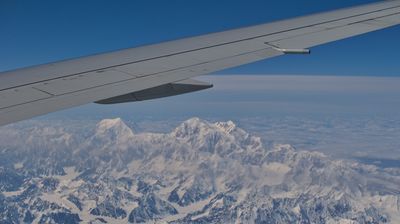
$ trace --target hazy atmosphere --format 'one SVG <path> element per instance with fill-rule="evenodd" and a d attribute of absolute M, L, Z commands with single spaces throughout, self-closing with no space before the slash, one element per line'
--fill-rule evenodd
<path fill-rule="evenodd" d="M 96 122 L 102 119 L 120 117 L 131 124 L 138 131 L 167 132 L 183 121 L 192 117 L 198 117 L 212 121 L 222 121 L 233 120 L 248 130 L 262 136 L 265 141 L 271 143 L 288 143 L 301 149 L 322 151 L 331 155 L 347 158 L 356 156 L 399 159 L 400 141 L 399 137 L 400 131 L 400 78 L 394 77 L 357 77 L 323 76 L 275 75 L 213 75 L 198 78 L 214 84 L 212 89 L 197 93 L 136 103 L 106 106 L 93 104 L 52 114 L 41 118 L 45 120 L 62 120 L 66 119 Z"/>

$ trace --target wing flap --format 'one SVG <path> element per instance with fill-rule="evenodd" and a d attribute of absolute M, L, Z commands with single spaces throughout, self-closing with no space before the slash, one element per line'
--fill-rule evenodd
<path fill-rule="evenodd" d="M 101 104 L 117 104 L 131 102 L 148 100 L 166 97 L 179 95 L 211 88 L 214 85 L 207 83 L 191 79 L 173 83 L 167 84 L 140 91 L 134 92 L 127 94 L 107 99 L 95 102 Z"/>
<path fill-rule="evenodd" d="M 24 88 L 20 88 L 3 91 L 0 94 L 0 110 L 3 109 L 17 105 L 19 105 L 35 101 L 46 99 L 52 97 L 52 95 L 36 89 L 29 87 L 22 87 Z"/>
<path fill-rule="evenodd" d="M 127 80 L 136 78 L 135 76 L 113 70 L 101 70 L 99 71 L 86 73 L 72 76 L 48 81 L 34 85 L 34 88 L 38 89 L 56 96 L 76 92 L 96 87 L 110 84 L 116 82 L 126 81 Z"/>

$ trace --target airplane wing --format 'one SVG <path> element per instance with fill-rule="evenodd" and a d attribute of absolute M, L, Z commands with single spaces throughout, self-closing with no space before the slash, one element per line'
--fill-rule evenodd
<path fill-rule="evenodd" d="M 0 73 L 0 126 L 44 114 L 93 102 L 105 104 L 151 99 L 205 89 L 212 86 L 190 79 L 193 77 L 285 54 L 306 54 L 310 52 L 307 48 L 400 24 L 400 0 L 392 0 L 318 14 L 227 31 L 152 45 L 118 51 L 42 65 Z"/>

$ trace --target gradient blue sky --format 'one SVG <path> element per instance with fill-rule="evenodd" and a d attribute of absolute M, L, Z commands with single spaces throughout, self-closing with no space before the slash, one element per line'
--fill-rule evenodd
<path fill-rule="evenodd" d="M 83 1 L 79 0 L 60 1 L 48 0 L 34 1 L 0 0 L 0 71 L 93 54 L 118 49 L 148 44 L 250 25 L 268 22 L 276 20 L 376 1 L 370 0 L 269 0 L 250 0 L 242 1 L 220 0 L 204 0 L 200 1 L 174 0 L 163 1 L 159 0 L 116 1 L 94 0 Z M 349 75 L 400 76 L 400 67 L 398 63 L 400 26 L 316 48 L 311 56 L 293 56 L 281 57 L 225 71 L 225 73 L 291 74 Z"/>
<path fill-rule="evenodd" d="M 194 116 L 209 119 L 243 121 L 239 123 L 250 130 L 260 132 L 265 137 L 281 143 L 290 143 L 303 149 L 313 149 L 338 153 L 360 152 L 390 158 L 398 155 L 399 143 L 398 138 L 400 118 L 400 68 L 399 63 L 400 41 L 400 26 L 314 48 L 311 56 L 283 56 L 218 73 L 233 74 L 261 74 L 261 76 L 238 75 L 232 76 L 208 76 L 200 78 L 215 84 L 214 89 L 180 96 L 136 103 L 107 106 L 92 104 L 47 115 L 39 119 L 72 119 L 97 121 L 104 118 L 121 117 L 128 121 L 149 123 L 156 121 L 184 120 Z M 140 0 L 128 1 L 76 0 L 62 1 L 48 0 L 34 1 L 0 0 L 0 71 L 120 49 L 257 24 L 375 1 L 369 0 L 259 0 L 234 1 L 230 0 L 204 0 L 200 1 L 178 0 Z M 322 77 L 310 76 L 272 76 L 276 74 L 327 75 Z"/>

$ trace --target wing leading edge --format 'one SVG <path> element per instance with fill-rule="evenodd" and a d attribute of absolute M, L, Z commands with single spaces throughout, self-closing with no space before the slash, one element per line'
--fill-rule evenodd
<path fill-rule="evenodd" d="M 191 81 L 184 81 L 193 77 L 285 54 L 308 54 L 310 47 L 362 34 L 400 24 L 400 0 L 395 0 L 361 6 L 260 25 L 163 43 L 102 54 L 0 73 L 0 126 L 47 113 L 93 102 L 108 103 L 133 101 L 139 92 L 144 99 L 149 99 L 179 94 L 207 88 L 206 84 L 190 85 Z"/>

